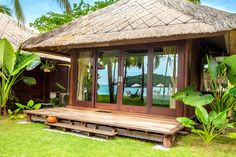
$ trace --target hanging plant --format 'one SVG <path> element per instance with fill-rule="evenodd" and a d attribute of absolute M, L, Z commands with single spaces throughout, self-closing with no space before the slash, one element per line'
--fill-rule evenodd
<path fill-rule="evenodd" d="M 56 68 L 56 62 L 54 61 L 50 61 L 46 60 L 45 63 L 40 63 L 42 64 L 40 68 L 42 70 L 45 72 L 51 72 L 55 70 Z"/>

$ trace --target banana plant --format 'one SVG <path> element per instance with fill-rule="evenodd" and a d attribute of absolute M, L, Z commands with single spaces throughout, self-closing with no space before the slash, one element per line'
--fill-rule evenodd
<path fill-rule="evenodd" d="M 227 110 L 223 111 L 224 112 L 216 113 L 215 111 L 211 111 L 208 115 L 208 113 L 204 107 L 200 106 L 199 106 L 195 108 L 195 113 L 198 119 L 202 124 L 203 128 L 201 129 L 196 129 L 195 127 L 196 123 L 192 120 L 186 117 L 180 117 L 176 120 L 186 127 L 191 129 L 192 132 L 198 134 L 204 142 L 206 144 L 210 143 L 213 139 L 220 135 L 226 128 L 232 128 L 234 127 L 234 123 L 230 123 L 228 119 L 227 118 Z"/>
<path fill-rule="evenodd" d="M 195 114 L 200 123 L 202 124 L 203 128 L 201 129 L 196 129 L 196 127 L 197 123 L 190 119 L 186 117 L 181 117 L 177 118 L 178 123 L 179 122 L 184 126 L 191 129 L 191 132 L 198 134 L 204 142 L 206 144 L 210 143 L 214 138 L 218 136 L 227 128 L 232 128 L 234 127 L 234 123 L 230 123 L 228 118 L 227 120 L 227 113 L 229 109 L 226 109 L 217 113 L 217 112 L 213 110 L 209 113 L 208 114 L 207 110 L 203 107 L 209 104 L 212 104 L 215 99 L 213 95 L 209 94 L 202 94 L 201 92 L 195 91 L 193 86 L 190 86 L 185 89 L 181 90 L 173 96 L 176 100 L 181 101 L 186 105 L 187 105 L 191 106 L 195 108 Z"/>
<path fill-rule="evenodd" d="M 211 109 L 217 113 L 227 110 L 227 112 L 229 112 L 233 110 L 236 106 L 236 64 L 235 59 L 236 61 L 236 55 L 233 55 L 229 57 L 226 57 L 223 61 L 219 63 L 211 57 L 207 56 L 208 66 L 208 71 L 210 79 L 211 89 L 212 92 L 209 94 L 204 94 L 198 91 L 194 91 L 194 87 L 193 86 L 185 88 L 186 89 L 181 90 L 174 95 L 173 98 L 179 101 L 182 101 L 184 104 L 189 105 L 195 107 L 199 106 L 210 105 Z"/>
<path fill-rule="evenodd" d="M 6 39 L 0 39 L 0 75 L 1 79 L 0 86 L 0 107 L 4 109 L 3 110 L 4 115 L 8 114 L 7 113 L 6 107 L 7 109 L 7 102 L 9 97 L 10 91 L 14 85 L 20 81 L 22 81 L 27 84 L 30 85 L 34 85 L 37 83 L 36 82 L 35 78 L 30 77 L 26 77 L 22 75 L 25 70 L 29 71 L 34 69 L 36 66 L 40 64 L 40 57 L 33 53 L 24 52 L 20 50 L 20 48 L 15 52 L 10 42 Z"/>

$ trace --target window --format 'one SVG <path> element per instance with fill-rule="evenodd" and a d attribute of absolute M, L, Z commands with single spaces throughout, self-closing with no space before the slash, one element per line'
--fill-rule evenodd
<path fill-rule="evenodd" d="M 177 48 L 174 46 L 167 46 L 169 47 L 163 47 L 157 48 L 154 50 L 153 65 L 153 72 L 152 93 L 152 100 L 153 106 L 160 107 L 164 107 L 175 108 L 175 100 L 171 98 L 172 95 L 176 93 L 177 89 L 178 61 L 178 57 Z"/>
<path fill-rule="evenodd" d="M 78 68 L 77 85 L 77 101 L 90 101 L 92 100 L 93 86 L 93 53 L 89 51 L 84 51 L 86 52 L 81 52 L 79 53 L 78 64 Z"/>

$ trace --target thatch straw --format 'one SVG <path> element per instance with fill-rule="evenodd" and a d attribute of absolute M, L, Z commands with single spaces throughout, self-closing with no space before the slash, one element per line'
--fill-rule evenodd
<path fill-rule="evenodd" d="M 5 38 L 9 40 L 12 44 L 15 49 L 16 49 L 26 40 L 32 37 L 36 36 L 36 33 L 35 33 L 31 30 L 27 28 L 22 25 L 19 25 L 17 21 L 16 21 L 11 17 L 2 13 L 0 13 L 0 38 Z"/>
<path fill-rule="evenodd" d="M 34 30 L 30 30 L 32 29 L 26 27 L 22 24 L 20 24 L 15 20 L 11 17 L 7 15 L 0 13 L 0 38 L 5 38 L 9 40 L 13 46 L 15 50 L 25 41 L 30 38 L 36 36 L 37 34 Z M 47 53 L 48 54 L 42 53 L 36 53 L 42 58 L 58 60 L 66 62 L 70 62 L 70 58 L 66 56 L 56 55 L 51 54 Z"/>
<path fill-rule="evenodd" d="M 127 43 L 131 41 L 155 39 L 156 41 L 160 40 L 161 41 L 169 39 L 185 39 L 188 35 L 188 38 L 195 38 L 202 34 L 204 35 L 208 34 L 212 34 L 220 32 L 224 32 L 236 29 L 236 15 L 201 5 L 197 5 L 183 0 L 123 0 L 103 9 L 93 12 L 59 28 L 31 39 L 24 43 L 24 49 L 31 50 L 57 51 L 70 48 L 82 48 L 117 45 Z"/>

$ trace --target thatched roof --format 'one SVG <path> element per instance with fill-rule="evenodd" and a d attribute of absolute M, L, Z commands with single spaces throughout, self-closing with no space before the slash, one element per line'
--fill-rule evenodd
<path fill-rule="evenodd" d="M 22 24 L 21 28 L 18 23 L 11 17 L 2 13 L 0 13 L 0 38 L 5 38 L 9 40 L 12 44 L 15 49 L 17 49 L 22 43 L 28 39 L 37 35 L 35 32 L 25 27 L 24 28 Z"/>
<path fill-rule="evenodd" d="M 11 17 L 7 15 L 0 13 L 0 38 L 5 38 L 9 40 L 15 49 L 17 49 L 22 43 L 28 39 L 37 35 L 37 33 L 29 28 L 26 27 L 21 24 L 22 25 L 17 24 L 19 23 Z M 36 53 L 42 58 L 51 59 L 64 61 L 66 62 L 70 62 L 70 58 L 69 57 L 56 55 L 41 53 Z"/>
<path fill-rule="evenodd" d="M 226 12 L 205 6 L 191 3 L 185 0 L 120 0 L 119 2 L 100 10 L 90 13 L 87 15 L 75 20 L 68 24 L 36 37 L 32 38 L 24 43 L 24 49 L 31 50 L 42 50 L 55 52 L 62 51 L 69 48 L 80 48 L 97 47 L 127 44 L 141 43 L 153 41 L 161 41 L 183 39 L 189 38 L 206 37 L 207 35 L 221 32 L 225 32 L 236 29 L 236 14 Z"/>

